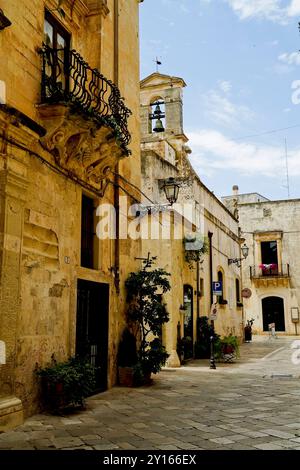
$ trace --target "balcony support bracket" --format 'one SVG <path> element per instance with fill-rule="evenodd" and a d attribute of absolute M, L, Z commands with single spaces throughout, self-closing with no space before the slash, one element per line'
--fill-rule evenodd
<path fill-rule="evenodd" d="M 110 127 L 102 126 L 96 121 L 91 119 L 87 119 L 82 115 L 74 113 L 68 105 L 62 104 L 44 104 L 37 107 L 44 126 L 47 130 L 47 134 L 40 140 L 41 144 L 45 150 L 49 151 L 53 156 L 57 165 L 72 174 L 92 185 L 96 187 L 106 178 L 110 170 L 114 168 L 116 164 L 125 154 L 124 150 L 119 145 Z"/>

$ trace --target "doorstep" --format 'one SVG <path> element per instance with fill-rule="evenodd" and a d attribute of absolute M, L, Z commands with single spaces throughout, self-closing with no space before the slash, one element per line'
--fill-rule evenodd
<path fill-rule="evenodd" d="M 23 412 L 23 408 L 21 400 L 16 397 L 10 396 L 8 397 L 0 397 L 0 433 L 10 430 L 14 428 L 23 424 L 24 420 Z"/>

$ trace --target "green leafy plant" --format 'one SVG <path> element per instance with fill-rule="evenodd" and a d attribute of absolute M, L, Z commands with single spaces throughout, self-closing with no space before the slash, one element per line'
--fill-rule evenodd
<path fill-rule="evenodd" d="M 154 338 L 149 344 L 149 348 L 147 348 L 140 358 L 140 362 L 143 372 L 147 375 L 152 373 L 157 374 L 161 369 L 162 365 L 164 365 L 169 356 L 161 342 L 159 338 Z"/>
<path fill-rule="evenodd" d="M 126 281 L 127 299 L 129 305 L 128 312 L 128 321 L 132 326 L 132 330 L 136 330 L 136 336 L 138 344 L 138 348 L 137 352 L 138 360 L 135 368 L 136 372 L 136 377 L 159 372 L 169 356 L 160 340 L 161 329 L 163 324 L 169 321 L 169 315 L 167 311 L 166 306 L 162 299 L 163 294 L 170 290 L 170 284 L 168 279 L 169 273 L 162 269 L 149 270 L 144 269 L 135 273 L 131 273 Z"/>
<path fill-rule="evenodd" d="M 51 410 L 56 411 L 63 407 L 80 405 L 84 406 L 86 398 L 95 390 L 96 382 L 95 378 L 96 374 L 96 368 L 90 364 L 87 360 L 76 357 L 71 358 L 64 362 L 57 362 L 52 355 L 52 364 L 44 368 L 37 368 L 36 373 L 41 378 L 42 384 L 42 398 L 45 406 Z"/>
<path fill-rule="evenodd" d="M 229 335 L 222 338 L 219 338 L 215 343 L 215 357 L 220 360 L 225 359 L 223 358 L 227 355 L 231 355 L 237 357 L 239 357 L 240 353 L 239 352 L 239 345 L 238 338 L 233 335 Z"/>

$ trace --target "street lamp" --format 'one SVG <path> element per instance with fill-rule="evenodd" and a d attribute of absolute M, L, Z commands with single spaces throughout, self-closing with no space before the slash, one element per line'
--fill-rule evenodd
<path fill-rule="evenodd" d="M 160 180 L 161 183 L 159 188 L 164 190 L 166 198 L 169 202 L 167 204 L 163 203 L 164 204 L 156 203 L 158 204 L 145 205 L 141 204 L 138 209 L 136 213 L 137 217 L 152 213 L 157 213 L 163 211 L 167 211 L 177 201 L 180 187 L 181 187 L 181 183 L 177 181 L 172 177 L 167 178 L 169 179 L 164 180 Z"/>
<path fill-rule="evenodd" d="M 177 201 L 179 193 L 180 185 L 173 177 L 169 177 L 164 183 L 162 187 L 165 193 L 166 197 L 169 202 L 171 206 Z"/>
<path fill-rule="evenodd" d="M 228 259 L 228 265 L 235 264 L 239 267 L 241 266 L 241 261 L 245 260 L 248 257 L 249 253 L 249 248 L 245 243 L 241 248 L 241 253 L 242 251 L 243 258 Z"/>

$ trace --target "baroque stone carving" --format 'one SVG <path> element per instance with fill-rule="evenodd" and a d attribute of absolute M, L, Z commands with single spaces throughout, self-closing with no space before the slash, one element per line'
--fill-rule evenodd
<path fill-rule="evenodd" d="M 86 2 L 90 12 L 90 14 L 96 14 L 100 13 L 104 16 L 106 16 L 108 15 L 110 11 L 108 7 L 108 3 L 107 0 L 86 0 Z"/>
<path fill-rule="evenodd" d="M 104 126 L 101 127 L 91 119 L 85 119 L 82 115 L 71 113 L 68 106 L 64 105 L 40 105 L 39 110 L 43 123 L 47 130 L 46 136 L 41 139 L 42 146 L 54 156 L 56 164 L 67 171 L 90 184 L 97 186 L 106 178 L 109 172 L 124 155 L 124 151 L 120 148 L 111 128 Z"/>

